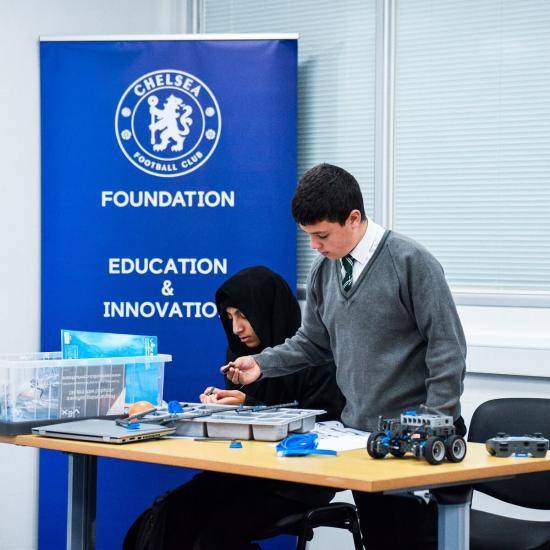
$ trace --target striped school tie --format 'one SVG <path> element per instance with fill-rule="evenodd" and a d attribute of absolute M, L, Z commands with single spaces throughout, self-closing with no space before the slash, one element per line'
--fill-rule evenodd
<path fill-rule="evenodd" d="M 344 291 L 347 292 L 351 289 L 353 282 L 353 270 L 354 258 L 349 254 L 342 258 L 341 260 L 345 273 L 345 274 L 342 280 L 342 286 Z"/>

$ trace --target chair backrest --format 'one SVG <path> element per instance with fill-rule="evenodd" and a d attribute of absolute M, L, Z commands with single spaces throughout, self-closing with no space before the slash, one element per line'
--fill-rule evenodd
<path fill-rule="evenodd" d="M 518 436 L 539 432 L 550 440 L 550 399 L 524 398 L 503 398 L 485 402 L 476 409 L 472 418 L 468 434 L 468 441 L 483 443 L 488 439 L 495 436 L 500 432 Z M 501 500 L 517 505 L 531 508 L 550 509 L 550 472 L 523 475 L 512 479 L 475 485 L 475 489 Z"/>

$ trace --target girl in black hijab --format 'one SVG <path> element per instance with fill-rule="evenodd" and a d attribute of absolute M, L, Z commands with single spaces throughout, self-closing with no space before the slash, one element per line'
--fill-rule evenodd
<path fill-rule="evenodd" d="M 332 489 L 287 482 L 212 472 L 202 472 L 187 483 L 164 497 L 161 506 L 157 504 L 140 516 L 129 530 L 124 543 L 124 550 L 150 549 L 167 550 L 249 550 L 260 547 L 251 542 L 261 538 L 281 518 L 327 504 L 336 493 Z M 280 344 L 295 334 L 300 325 L 301 317 L 299 306 L 288 285 L 280 276 L 262 265 L 241 270 L 224 283 L 216 293 L 216 304 L 228 340 L 227 361 L 239 356 L 258 353 L 266 347 Z M 325 409 L 324 419 L 338 419 L 345 401 L 335 382 L 335 366 L 331 363 L 323 366 L 310 367 L 290 375 L 262 380 L 247 386 L 236 386 L 227 380 L 225 390 L 209 386 L 201 396 L 201 402 L 273 405 L 297 400 L 300 408 Z M 232 510 L 238 510 L 240 518 L 247 518 L 246 522 L 236 521 Z M 157 525 L 157 529 L 151 529 L 152 521 Z M 149 537 L 149 546 L 142 544 Z"/>
<path fill-rule="evenodd" d="M 265 348 L 280 344 L 295 334 L 301 324 L 301 314 L 298 302 L 284 279 L 266 267 L 256 266 L 241 270 L 222 285 L 216 292 L 216 303 L 228 343 L 226 363 L 240 356 L 259 353 Z M 322 367 L 310 367 L 291 375 L 257 381 L 245 387 L 235 385 L 226 379 L 226 390 L 209 387 L 200 397 L 202 402 L 251 405 L 258 404 L 273 405 L 297 400 L 300 408 L 319 408 L 328 412 L 317 420 L 339 419 L 344 400 L 334 380 L 334 367 L 332 363 Z"/>
<path fill-rule="evenodd" d="M 231 360 L 241 355 L 247 355 L 259 352 L 266 347 L 272 347 L 283 342 L 295 334 L 301 323 L 301 315 L 298 303 L 285 280 L 267 267 L 255 266 L 241 270 L 221 285 L 216 292 L 215 299 L 219 314 L 228 340 L 227 359 Z M 254 329 L 261 343 L 259 346 L 255 347 L 241 341 L 238 335 L 234 333 L 232 324 L 226 313 L 228 307 L 237 308 L 244 314 Z"/>

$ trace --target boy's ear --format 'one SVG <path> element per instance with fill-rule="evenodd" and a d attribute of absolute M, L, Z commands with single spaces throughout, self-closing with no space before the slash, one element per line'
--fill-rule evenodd
<path fill-rule="evenodd" d="M 350 212 L 350 213 L 348 217 L 348 220 L 352 226 L 360 223 L 361 221 L 361 214 L 359 210 L 355 209 Z"/>

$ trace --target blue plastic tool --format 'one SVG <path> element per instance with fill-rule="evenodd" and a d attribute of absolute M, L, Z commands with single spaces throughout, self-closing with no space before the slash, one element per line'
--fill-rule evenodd
<path fill-rule="evenodd" d="M 140 423 L 138 422 L 131 422 L 133 423 L 129 423 L 124 427 L 129 430 L 136 430 L 140 428 Z"/>
<path fill-rule="evenodd" d="M 183 412 L 183 408 L 180 402 L 175 400 L 168 402 L 168 412 L 171 414 L 176 414 L 181 413 Z"/>
<path fill-rule="evenodd" d="M 276 449 L 278 456 L 306 456 L 312 454 L 330 455 L 333 456 L 337 454 L 335 450 L 319 449 L 317 448 L 318 442 L 318 435 L 314 433 L 309 433 L 305 434 L 297 434 L 289 436 L 277 444 Z"/>

